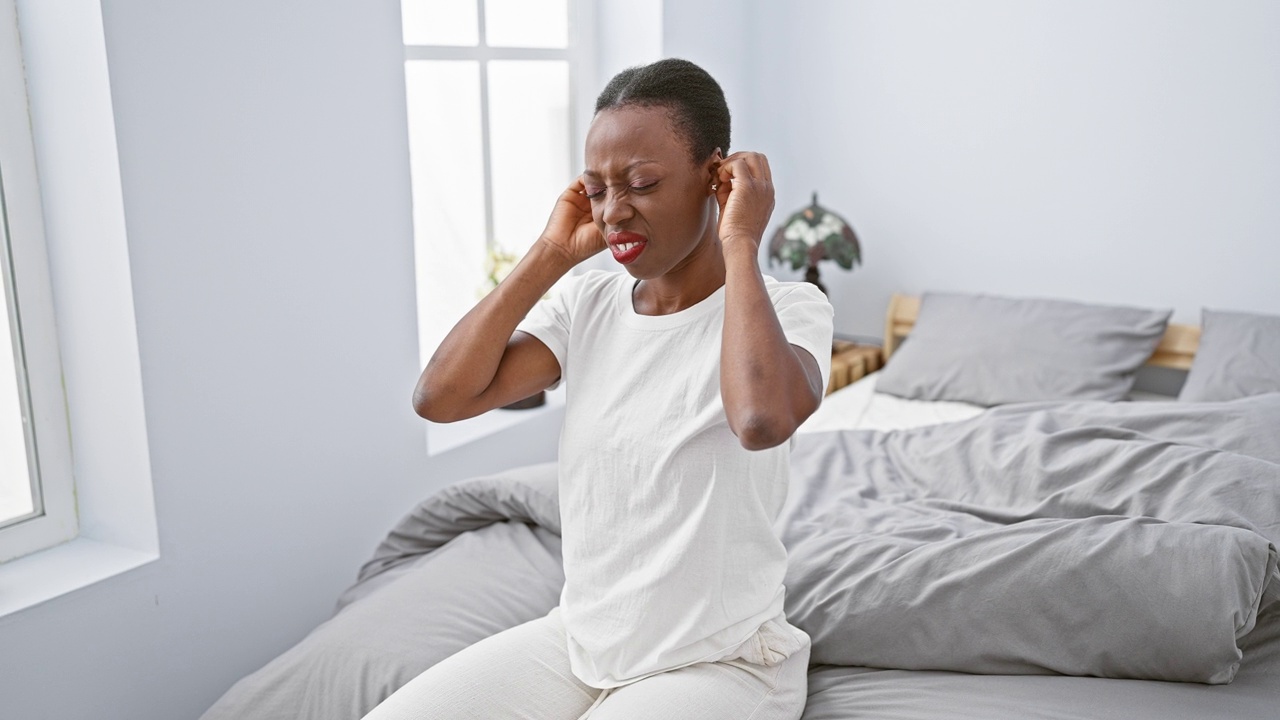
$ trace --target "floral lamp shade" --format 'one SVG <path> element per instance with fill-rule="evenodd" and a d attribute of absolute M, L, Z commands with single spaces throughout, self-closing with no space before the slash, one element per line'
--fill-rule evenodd
<path fill-rule="evenodd" d="M 815 284 L 825 293 L 827 289 L 819 282 L 818 263 L 824 260 L 833 260 L 842 268 L 848 270 L 861 263 L 861 250 L 859 241 L 850 224 L 840 216 L 818 204 L 816 191 L 810 205 L 791 215 L 775 233 L 769 244 L 770 263 L 789 263 L 793 271 L 807 266 L 806 280 Z"/>

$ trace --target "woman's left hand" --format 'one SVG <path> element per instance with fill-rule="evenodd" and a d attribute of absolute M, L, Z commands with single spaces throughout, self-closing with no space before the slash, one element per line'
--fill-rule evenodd
<path fill-rule="evenodd" d="M 731 243 L 748 242 L 758 248 L 765 232 L 774 207 L 774 191 L 769 165 L 766 156 L 757 152 L 741 151 L 732 154 L 723 160 L 719 166 L 716 193 L 720 209 L 718 235 L 723 245 L 727 246 Z"/>

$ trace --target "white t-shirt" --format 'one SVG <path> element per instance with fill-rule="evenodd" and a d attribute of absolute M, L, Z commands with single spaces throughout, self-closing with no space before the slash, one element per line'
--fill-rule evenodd
<path fill-rule="evenodd" d="M 720 353 L 725 301 L 724 287 L 690 308 L 660 317 L 636 314 L 632 302 L 633 279 L 625 273 L 592 271 L 569 280 L 555 298 L 538 303 L 518 329 L 540 339 L 559 360 L 567 401 L 559 452 L 559 485 L 565 577 L 560 603 L 572 670 L 585 683 L 598 689 L 621 686 L 653 674 L 696 663 L 728 659 L 783 610 L 786 551 L 772 527 L 787 495 L 790 443 L 759 451 L 746 451 L 729 428 L 720 393 Z M 810 283 L 783 283 L 765 276 L 766 285 L 787 340 L 811 353 L 820 366 L 824 388 L 829 374 L 833 311 L 825 296 Z"/>

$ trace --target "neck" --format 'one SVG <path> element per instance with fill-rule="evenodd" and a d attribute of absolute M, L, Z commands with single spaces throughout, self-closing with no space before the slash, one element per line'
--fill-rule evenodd
<path fill-rule="evenodd" d="M 633 293 L 633 305 L 637 313 L 645 315 L 665 315 L 681 311 L 707 298 L 725 283 L 726 268 L 719 240 L 716 234 L 716 224 L 712 222 L 700 242 L 688 256 L 664 275 L 638 282 Z"/>

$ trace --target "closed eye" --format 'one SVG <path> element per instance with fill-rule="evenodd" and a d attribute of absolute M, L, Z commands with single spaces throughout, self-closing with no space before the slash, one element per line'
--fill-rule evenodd
<path fill-rule="evenodd" d="M 584 195 L 589 199 L 596 199 L 604 195 L 606 188 L 601 186 L 586 186 L 584 189 Z M 636 192 L 645 192 L 654 188 L 658 183 L 656 181 L 645 184 L 638 184 L 630 186 L 630 190 Z"/>

